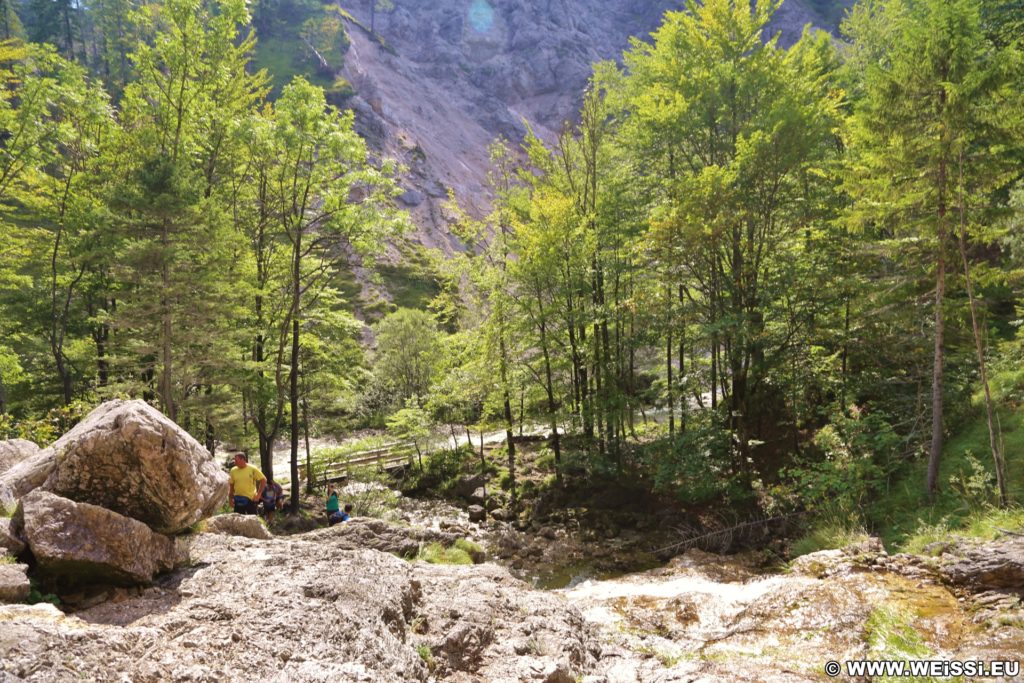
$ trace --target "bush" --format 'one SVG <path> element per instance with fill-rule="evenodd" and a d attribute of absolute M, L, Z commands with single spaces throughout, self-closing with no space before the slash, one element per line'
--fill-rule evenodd
<path fill-rule="evenodd" d="M 782 470 L 783 485 L 776 491 L 800 507 L 832 509 L 840 513 L 852 514 L 863 509 L 865 505 L 880 489 L 889 475 L 899 464 L 898 454 L 901 441 L 885 418 L 879 414 L 858 415 L 851 417 L 837 415 L 815 435 L 813 444 L 818 455 L 799 459 L 796 465 Z"/>
<path fill-rule="evenodd" d="M 0 440 L 19 438 L 31 441 L 41 446 L 45 446 L 55 441 L 78 423 L 95 407 L 93 403 L 81 400 L 75 400 L 71 404 L 54 408 L 48 411 L 44 417 L 36 419 L 27 419 L 16 421 L 9 415 L 0 415 Z"/>
<path fill-rule="evenodd" d="M 646 468 L 653 471 L 655 491 L 673 494 L 681 501 L 692 504 L 702 504 L 720 497 L 730 491 L 732 482 L 731 432 L 720 423 L 717 416 L 709 411 L 702 411 L 692 416 L 686 432 L 677 435 L 674 439 L 662 438 L 642 447 L 639 456 Z"/>

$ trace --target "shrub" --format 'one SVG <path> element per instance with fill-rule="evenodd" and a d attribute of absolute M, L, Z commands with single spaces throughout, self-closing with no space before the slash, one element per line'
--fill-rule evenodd
<path fill-rule="evenodd" d="M 536 469 L 541 471 L 548 470 L 553 470 L 555 466 L 554 452 L 545 446 L 538 453 L 533 464 Z"/>
<path fill-rule="evenodd" d="M 818 457 L 811 455 L 798 459 L 797 464 L 782 471 L 784 485 L 779 489 L 801 507 L 829 509 L 850 514 L 861 509 L 885 482 L 887 477 L 899 464 L 898 451 L 901 441 L 885 418 L 879 414 L 857 415 L 850 417 L 837 415 L 815 435 L 813 443 Z"/>
<path fill-rule="evenodd" d="M 688 424 L 687 431 L 670 440 L 666 437 L 652 442 L 641 449 L 639 456 L 647 469 L 653 471 L 654 487 L 657 492 L 671 493 L 687 503 L 700 504 L 713 500 L 730 491 L 732 482 L 731 472 L 732 462 L 730 431 L 721 424 L 718 416 L 707 410 L 693 416 Z"/>

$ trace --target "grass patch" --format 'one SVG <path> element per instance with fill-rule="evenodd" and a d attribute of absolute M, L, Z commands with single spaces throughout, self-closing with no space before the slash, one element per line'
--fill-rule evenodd
<path fill-rule="evenodd" d="M 417 653 L 423 662 L 427 665 L 428 671 L 433 672 L 436 668 L 437 663 L 429 646 L 425 644 L 421 644 L 416 646 Z"/>
<path fill-rule="evenodd" d="M 475 556 L 482 556 L 484 552 L 481 546 L 467 539 L 461 538 L 455 541 L 452 547 L 466 553 L 471 559 Z"/>
<path fill-rule="evenodd" d="M 865 625 L 865 640 L 869 648 L 868 659 L 877 660 L 917 660 L 933 658 L 934 654 L 925 643 L 922 637 L 910 623 L 911 617 L 886 607 L 876 607 L 869 616 Z M 881 676 L 872 678 L 876 683 L 893 683 L 907 679 L 901 677 Z M 920 683 L 932 683 L 940 680 L 932 677 L 915 677 L 911 679 Z M 959 678 L 943 680 L 963 680 Z"/>
<path fill-rule="evenodd" d="M 888 548 L 902 548 L 914 537 L 941 527 L 966 534 L 971 526 L 977 523 L 995 503 L 994 473 L 988 444 L 989 440 L 985 417 L 982 412 L 962 430 L 946 442 L 940 464 L 940 491 L 933 503 L 929 503 L 925 494 L 927 458 L 920 458 L 907 464 L 894 474 L 887 490 L 867 512 L 869 524 L 878 531 Z M 1011 504 L 1021 505 L 1024 494 L 1024 410 L 1001 410 L 1000 417 L 1007 470 L 1007 489 Z"/>
<path fill-rule="evenodd" d="M 0 556 L 0 564 L 14 564 L 18 562 L 15 557 L 8 554 L 4 554 Z"/>
<path fill-rule="evenodd" d="M 814 552 L 825 550 L 837 549 L 868 540 L 868 535 L 863 528 L 853 522 L 845 524 L 837 521 L 826 521 L 818 524 L 809 532 L 794 542 L 790 553 L 794 558 Z"/>
<path fill-rule="evenodd" d="M 916 531 L 904 540 L 900 548 L 904 552 L 924 554 L 926 547 L 933 543 L 947 542 L 956 538 L 968 538 L 983 541 L 997 540 L 1007 531 L 1017 533 L 1024 530 L 1024 509 L 1016 506 L 1006 509 L 991 508 L 975 512 L 964 518 L 958 518 L 955 523 L 946 518 L 934 523 L 921 522 Z"/>
<path fill-rule="evenodd" d="M 334 80 L 316 73 L 305 56 L 309 50 L 298 35 L 298 25 L 281 31 L 269 38 L 259 41 L 254 50 L 250 68 L 254 71 L 266 69 L 270 77 L 271 92 L 269 96 L 273 99 L 279 97 L 284 86 L 291 82 L 294 77 L 301 76 L 313 84 L 328 90 L 334 85 Z"/>
<path fill-rule="evenodd" d="M 435 542 L 422 547 L 415 559 L 433 564 L 464 565 L 474 564 L 470 554 L 456 545 L 446 548 L 439 543 Z"/>

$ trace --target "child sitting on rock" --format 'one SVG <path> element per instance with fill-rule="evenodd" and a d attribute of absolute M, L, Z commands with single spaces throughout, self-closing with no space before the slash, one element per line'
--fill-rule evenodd
<path fill-rule="evenodd" d="M 332 526 L 340 522 L 350 521 L 351 517 L 351 513 L 353 508 L 352 504 L 346 504 L 343 511 L 339 510 L 329 516 L 329 525 Z"/>

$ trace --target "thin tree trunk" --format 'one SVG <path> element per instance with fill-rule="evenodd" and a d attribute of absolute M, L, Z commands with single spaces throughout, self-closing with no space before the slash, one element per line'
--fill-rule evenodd
<path fill-rule="evenodd" d="M 976 301 L 974 295 L 969 263 L 966 250 L 966 223 L 963 190 L 963 160 L 961 151 L 960 164 L 960 199 L 959 203 L 960 219 L 960 229 L 958 237 L 958 243 L 964 271 L 966 289 L 968 293 L 973 334 L 985 399 L 987 425 L 996 477 L 1000 508 L 1006 508 L 1008 504 L 1005 476 L 1005 464 L 1000 447 L 1000 439 L 994 417 L 994 410 L 987 373 L 984 344 L 978 323 Z"/>
<path fill-rule="evenodd" d="M 302 416 L 305 446 L 306 466 L 306 489 L 309 494 L 314 493 L 314 479 L 312 469 L 309 425 L 308 412 L 308 400 L 305 393 L 302 398 Z"/>
<path fill-rule="evenodd" d="M 292 513 L 297 513 L 299 506 L 299 483 L 298 460 L 299 438 L 299 387 L 298 383 L 300 352 L 300 329 L 301 279 L 302 229 L 301 224 L 295 231 L 292 260 L 292 337 L 289 380 L 290 408 L 290 437 L 291 445 L 290 462 Z"/>
<path fill-rule="evenodd" d="M 945 290 L 945 250 L 947 233 L 946 222 L 946 209 L 944 191 L 946 180 L 946 162 L 940 162 L 938 183 L 940 189 L 938 210 L 935 309 L 934 316 L 935 326 L 932 393 L 932 433 L 926 485 L 927 494 L 933 501 L 938 491 L 938 479 L 940 462 L 943 445 L 943 371 L 944 349 L 944 325 L 943 306 Z"/>

